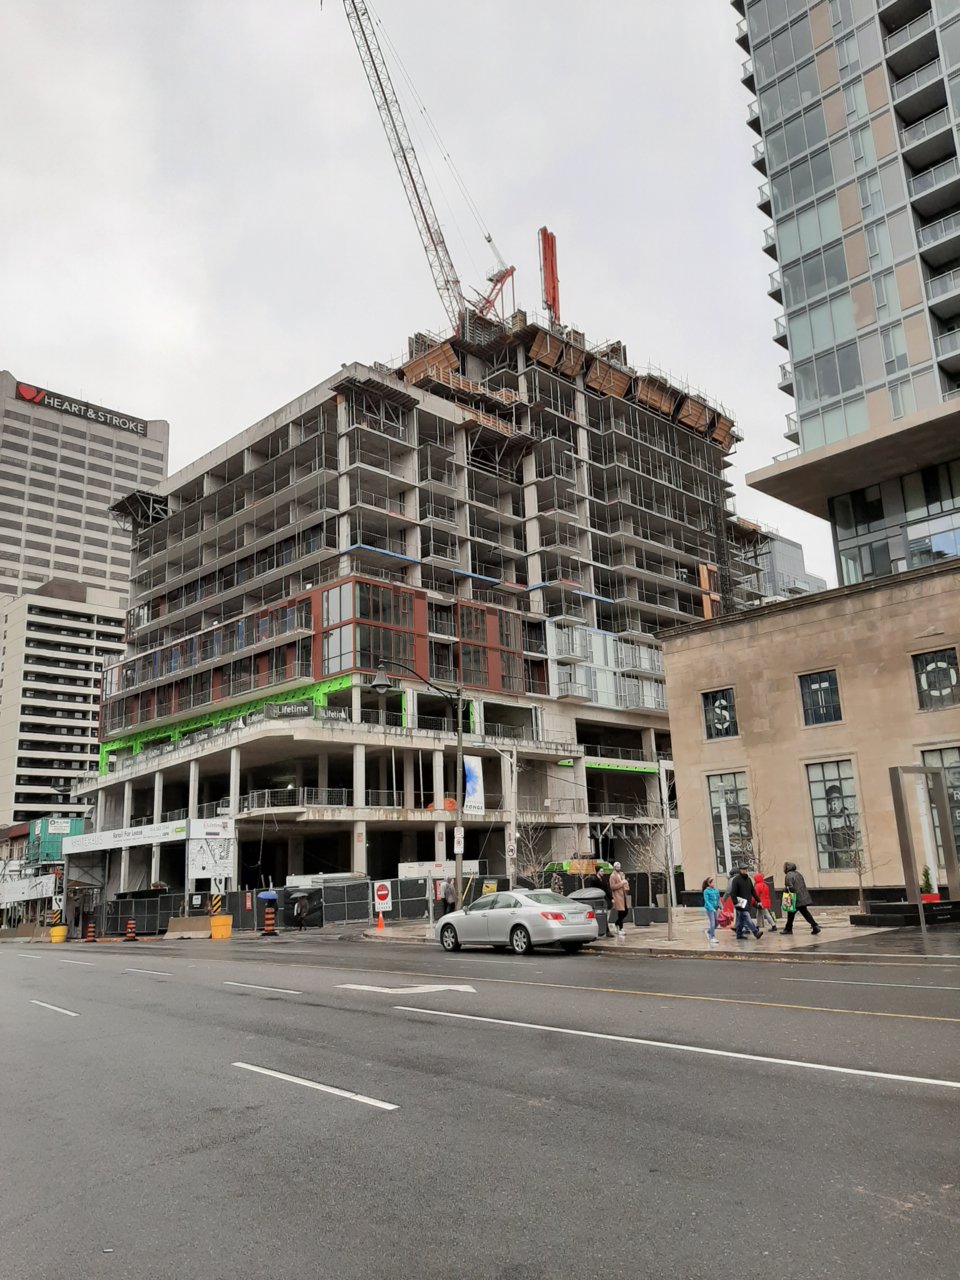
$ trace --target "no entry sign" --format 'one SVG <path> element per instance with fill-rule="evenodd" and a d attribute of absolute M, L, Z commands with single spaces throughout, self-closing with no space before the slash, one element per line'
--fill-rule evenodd
<path fill-rule="evenodd" d="M 374 882 L 373 889 L 374 907 L 377 912 L 386 912 L 392 910 L 392 883 L 388 880 Z"/>

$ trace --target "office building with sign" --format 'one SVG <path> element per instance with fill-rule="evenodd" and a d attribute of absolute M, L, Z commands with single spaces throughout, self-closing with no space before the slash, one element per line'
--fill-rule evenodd
<path fill-rule="evenodd" d="M 514 848 L 519 869 L 595 849 L 637 867 L 662 834 L 661 769 L 670 744 L 657 628 L 723 613 L 758 599 L 757 531 L 733 515 L 726 473 L 737 437 L 731 417 L 705 397 L 656 374 L 631 369 L 621 343 L 590 347 L 583 334 L 516 313 L 505 322 L 466 312 L 458 337 L 443 341 L 418 334 L 400 367 L 350 365 L 168 479 L 155 494 L 133 493 L 116 506 L 135 534 L 128 654 L 105 673 L 100 772 L 81 786 L 102 831 L 179 818 L 235 817 L 242 885 L 293 874 L 351 871 L 389 877 L 401 863 L 440 863 L 452 856 L 457 803 L 457 710 L 464 758 L 464 856 L 501 869 Z M 147 841 L 128 848 L 126 889 L 159 878 L 175 886 L 183 852 L 152 854 Z"/>
<path fill-rule="evenodd" d="M 165 420 L 146 420 L 47 390 L 0 370 L 0 595 L 27 592 L 53 578 L 70 579 L 127 596 L 130 576 L 130 533 L 110 516 L 110 505 L 131 490 L 153 488 L 167 473 L 169 425 Z"/>

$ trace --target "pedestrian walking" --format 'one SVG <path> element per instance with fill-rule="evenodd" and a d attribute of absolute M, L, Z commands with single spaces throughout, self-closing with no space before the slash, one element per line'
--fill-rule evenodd
<path fill-rule="evenodd" d="M 821 930 L 810 912 L 809 908 L 812 903 L 812 897 L 806 885 L 803 875 L 799 872 L 794 862 L 784 862 L 785 880 L 785 892 L 783 898 L 783 908 L 786 914 L 786 923 L 783 930 L 783 936 L 792 936 L 795 915 L 799 913 L 810 924 L 813 935 L 818 934 Z"/>
<path fill-rule="evenodd" d="M 757 922 L 762 929 L 768 924 L 771 932 L 777 932 L 777 926 L 771 908 L 771 902 L 770 887 L 767 883 L 762 873 L 758 871 L 754 877 L 754 887 L 758 903 L 757 916 Z"/>
<path fill-rule="evenodd" d="M 715 935 L 721 902 L 721 896 L 719 891 L 715 886 L 714 877 L 707 877 L 703 882 L 702 888 L 703 894 L 703 904 L 707 919 L 707 927 L 705 931 L 708 937 L 710 945 L 717 946 L 718 942 Z"/>
<path fill-rule="evenodd" d="M 625 939 L 624 921 L 627 915 L 627 895 L 629 888 L 629 883 L 622 871 L 620 862 L 615 862 L 613 871 L 609 878 L 609 889 L 616 917 L 613 924 L 613 931 L 620 941 Z"/>
<path fill-rule="evenodd" d="M 749 867 L 741 866 L 730 884 L 730 893 L 736 913 L 735 922 L 736 937 L 743 940 L 748 929 L 758 940 L 763 936 L 763 931 L 758 929 L 750 915 L 750 905 L 757 902 L 757 897 L 753 882 L 749 876 Z"/>
<path fill-rule="evenodd" d="M 442 909 L 441 914 L 445 915 L 452 912 L 456 909 L 457 896 L 456 885 L 453 877 L 448 877 L 442 888 L 442 899 L 441 897 Z"/>
<path fill-rule="evenodd" d="M 294 921 L 299 931 L 303 931 L 305 924 L 309 908 L 308 900 L 305 896 L 301 896 L 296 899 L 294 906 Z"/>

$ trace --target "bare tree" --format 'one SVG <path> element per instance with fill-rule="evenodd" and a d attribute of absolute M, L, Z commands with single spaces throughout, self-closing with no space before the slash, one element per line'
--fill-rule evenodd
<path fill-rule="evenodd" d="M 672 838 L 668 824 L 665 820 L 661 827 L 638 827 L 630 834 L 623 833 L 619 837 L 627 852 L 625 857 L 628 867 L 643 871 L 649 876 L 651 887 L 651 903 L 653 899 L 653 876 L 662 877 L 665 888 L 664 900 L 667 917 L 667 937 L 669 941 L 676 941 L 676 924 L 673 907 L 673 888 L 674 864 Z"/>

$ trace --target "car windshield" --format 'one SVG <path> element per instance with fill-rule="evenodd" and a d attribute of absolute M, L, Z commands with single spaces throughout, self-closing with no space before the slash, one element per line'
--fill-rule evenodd
<path fill-rule="evenodd" d="M 577 906 L 571 900 L 550 890 L 538 890 L 525 893 L 525 898 L 542 905 L 561 905 L 566 907 Z"/>

